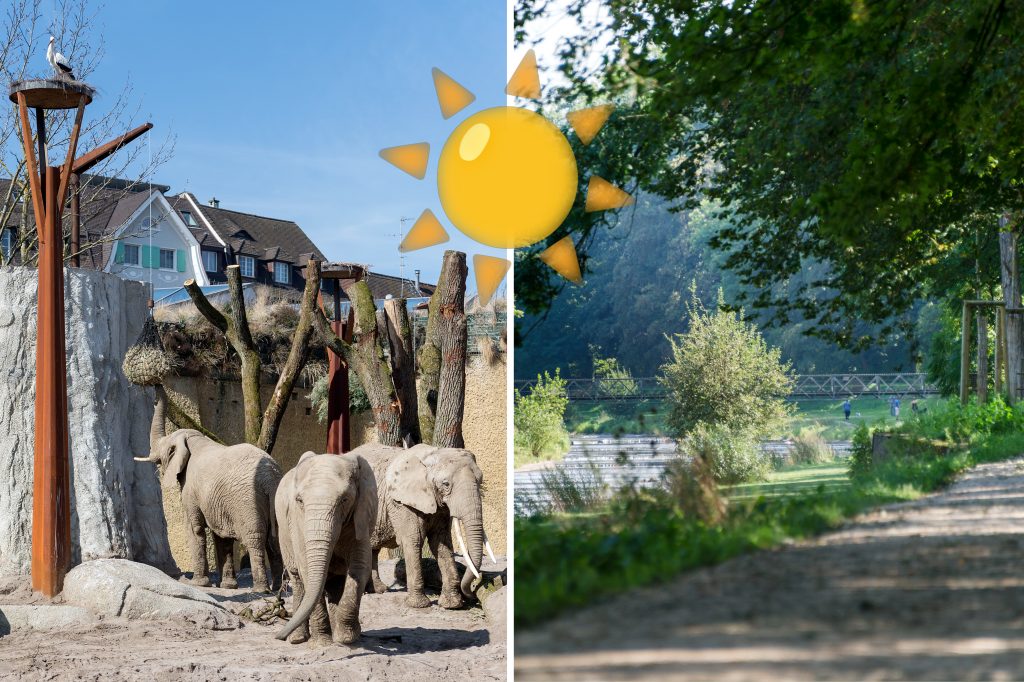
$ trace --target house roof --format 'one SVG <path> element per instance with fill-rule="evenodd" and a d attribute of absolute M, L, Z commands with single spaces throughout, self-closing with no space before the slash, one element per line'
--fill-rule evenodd
<path fill-rule="evenodd" d="M 326 260 L 323 254 L 294 221 L 267 217 L 201 204 L 194 195 L 187 193 L 167 197 L 174 210 L 195 213 L 195 209 L 185 196 L 192 199 L 217 235 L 232 248 L 236 254 L 251 256 L 260 260 L 279 260 L 299 266 L 305 265 L 311 257 L 321 260 Z M 198 216 L 193 216 L 198 224 L 191 229 L 201 244 L 220 245 L 216 238 L 210 234 L 204 221 Z M 199 234 L 209 235 L 212 240 L 200 240 Z"/>
<path fill-rule="evenodd" d="M 421 282 L 417 291 L 416 281 L 395 276 L 372 272 L 368 272 L 365 277 L 374 299 L 379 300 L 389 297 L 396 298 L 415 298 L 431 296 L 436 288 L 435 284 Z M 348 300 L 348 296 L 344 292 L 357 280 L 351 279 L 339 279 L 342 289 L 341 300 Z"/>

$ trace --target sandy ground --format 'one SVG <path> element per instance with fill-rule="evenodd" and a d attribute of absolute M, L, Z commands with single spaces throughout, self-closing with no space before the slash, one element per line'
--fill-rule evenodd
<path fill-rule="evenodd" d="M 1024 679 L 1024 460 L 979 466 L 945 491 L 910 503 L 890 506 L 858 518 L 839 531 L 773 551 L 760 552 L 675 578 L 660 586 L 636 590 L 531 630 L 516 632 L 516 680 L 567 679 L 796 680 L 809 679 L 883 680 L 923 679 L 990 680 Z"/>
<path fill-rule="evenodd" d="M 274 634 L 283 621 L 272 626 L 247 622 L 240 630 L 216 632 L 170 622 L 106 619 L 97 624 L 47 632 L 16 632 L 0 638 L 0 679 L 39 680 L 351 680 L 429 680 L 437 682 L 452 680 L 504 680 L 506 676 L 506 649 L 504 636 L 491 638 L 484 612 L 478 607 L 450 612 L 434 605 L 427 609 L 414 609 L 404 606 L 405 590 L 364 596 L 361 611 L 363 641 L 351 648 L 339 644 L 313 650 L 306 644 L 294 645 L 276 640 Z M 247 591 L 209 588 L 208 592 L 237 614 L 251 602 L 265 598 Z M 4 603 L 40 603 L 40 598 L 18 589 L 0 599 Z"/>

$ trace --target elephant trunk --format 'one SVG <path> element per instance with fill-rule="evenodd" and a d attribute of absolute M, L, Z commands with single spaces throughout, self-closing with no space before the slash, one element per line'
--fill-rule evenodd
<path fill-rule="evenodd" d="M 463 576 L 459 587 L 466 597 L 476 597 L 471 588 L 474 579 L 478 577 L 482 565 L 484 538 L 482 515 L 479 493 L 477 493 L 474 502 L 463 507 L 452 510 L 453 516 L 457 521 L 452 525 L 458 536 L 457 540 L 466 560 L 470 564 Z"/>
<path fill-rule="evenodd" d="M 159 441 L 166 435 L 165 430 L 166 398 L 166 393 L 162 385 L 157 384 L 155 388 L 156 399 L 151 426 L 150 437 L 150 446 L 151 452 L 155 452 Z"/>
<path fill-rule="evenodd" d="M 305 543 L 306 573 L 302 576 L 304 591 L 303 599 L 295 609 L 292 617 L 288 622 L 276 635 L 277 639 L 284 640 L 296 629 L 308 620 L 318 601 L 323 599 L 323 592 L 326 581 L 328 565 L 341 528 L 335 522 L 335 512 L 333 507 L 312 508 L 307 503 L 305 511 Z"/>

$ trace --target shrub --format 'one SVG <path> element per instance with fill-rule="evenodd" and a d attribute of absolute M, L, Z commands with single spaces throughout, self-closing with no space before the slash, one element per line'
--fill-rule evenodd
<path fill-rule="evenodd" d="M 314 381 L 308 396 L 312 409 L 319 423 L 327 423 L 328 409 L 329 374 L 325 373 Z M 349 369 L 349 404 L 350 414 L 356 414 L 370 409 L 369 400 L 355 372 Z"/>
<path fill-rule="evenodd" d="M 556 467 L 543 472 L 541 476 L 542 488 L 548 500 L 549 511 L 568 513 L 576 513 L 594 510 L 605 503 L 607 498 L 607 488 L 597 467 L 592 466 L 585 472 L 567 470 L 561 467 Z"/>
<path fill-rule="evenodd" d="M 792 389 L 789 364 L 781 362 L 779 348 L 769 348 L 756 327 L 745 320 L 742 314 L 719 309 L 709 313 L 696 299 L 688 306 L 689 328 L 686 333 L 668 337 L 671 347 L 671 361 L 662 366 L 660 380 L 669 392 L 669 428 L 679 437 L 684 437 L 700 423 L 747 434 L 754 439 L 768 438 L 784 425 L 792 409 L 783 399 Z"/>
<path fill-rule="evenodd" d="M 766 480 L 772 468 L 771 460 L 761 450 L 757 439 L 749 432 L 732 430 L 723 426 L 713 426 L 705 424 L 697 424 L 681 442 L 681 450 L 695 460 L 700 460 L 706 465 L 711 476 L 717 483 L 727 485 Z"/>
<path fill-rule="evenodd" d="M 792 438 L 793 444 L 789 456 L 789 461 L 793 464 L 822 464 L 832 462 L 835 458 L 833 450 L 822 437 L 819 431 L 812 429 L 803 429 Z"/>
<path fill-rule="evenodd" d="M 688 517 L 697 519 L 711 526 L 720 523 L 726 514 L 726 503 L 720 494 L 710 468 L 702 458 L 678 458 L 669 463 L 664 474 L 667 491 L 681 511 Z"/>
<path fill-rule="evenodd" d="M 594 353 L 592 359 L 594 376 L 597 380 L 598 388 L 601 395 L 613 398 L 624 398 L 636 395 L 638 390 L 637 384 L 628 369 L 622 367 L 617 359 L 613 357 L 603 358 L 598 355 L 593 347 L 591 349 Z"/>
<path fill-rule="evenodd" d="M 567 435 L 564 425 L 564 415 L 568 402 L 565 388 L 566 383 L 556 368 L 554 375 L 545 372 L 539 375 L 530 393 L 522 394 L 517 390 L 515 394 L 514 419 L 515 436 L 514 441 L 517 452 L 523 452 L 538 459 L 543 453 L 562 446 L 567 439 Z"/>
<path fill-rule="evenodd" d="M 873 464 L 872 454 L 872 443 L 871 432 L 866 424 L 861 423 L 854 432 L 851 440 L 852 448 L 849 460 L 848 472 L 851 478 L 863 478 L 871 472 Z"/>

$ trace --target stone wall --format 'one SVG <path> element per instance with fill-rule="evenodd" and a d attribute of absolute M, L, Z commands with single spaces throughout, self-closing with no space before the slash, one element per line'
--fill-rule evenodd
<path fill-rule="evenodd" d="M 485 528 L 495 553 L 504 554 L 506 545 L 506 367 L 503 355 L 489 363 L 481 357 L 473 357 L 467 370 L 466 405 L 463 428 L 466 447 L 474 453 L 484 474 L 485 487 L 483 503 Z M 170 388 L 195 402 L 203 425 L 228 442 L 242 442 L 244 430 L 241 388 L 239 382 L 184 378 L 174 378 L 167 383 Z M 308 398 L 309 388 L 296 388 L 285 412 L 273 454 L 285 471 L 293 467 L 305 451 L 324 452 L 326 443 L 326 425 L 318 422 Z M 186 542 L 186 530 L 179 503 L 172 495 L 167 495 L 164 503 L 171 549 L 181 570 L 191 570 Z M 354 415 L 352 429 L 352 447 L 374 441 L 375 435 L 369 412 Z M 263 386 L 264 401 L 269 400 L 274 386 Z"/>
<path fill-rule="evenodd" d="M 68 351 L 69 408 L 72 490 L 72 563 L 103 557 L 121 557 L 149 563 L 165 570 L 175 569 L 167 538 L 155 468 L 134 462 L 132 456 L 146 453 L 153 398 L 150 393 L 129 383 L 120 370 L 124 353 L 140 334 L 147 312 L 145 286 L 100 272 L 66 269 L 66 344 Z M 27 574 L 30 569 L 34 426 L 34 402 L 37 270 L 29 268 L 0 269 L 0 364 L 6 376 L 0 387 L 0 574 Z"/>

